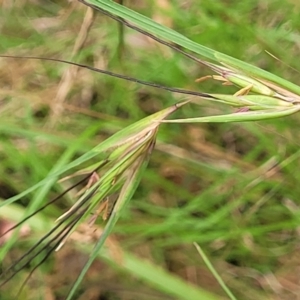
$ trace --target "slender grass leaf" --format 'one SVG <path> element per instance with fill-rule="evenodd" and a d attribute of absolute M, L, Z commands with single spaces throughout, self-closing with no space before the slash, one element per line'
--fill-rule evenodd
<path fill-rule="evenodd" d="M 244 62 L 219 52 L 203 46 L 189 39 L 175 31 L 157 23 L 154 21 L 124 6 L 112 1 L 102 0 L 80 0 L 80 2 L 93 6 L 98 9 L 103 10 L 126 20 L 127 21 L 132 22 L 142 29 L 165 40 L 168 40 L 187 49 L 203 56 L 207 58 L 235 68 L 241 71 L 246 75 L 252 76 L 254 78 L 258 78 L 267 80 L 277 84 L 299 95 L 300 95 L 300 87 L 292 83 L 266 71 L 257 67 Z"/>
<path fill-rule="evenodd" d="M 230 122 L 240 122 L 255 121 L 264 120 L 283 117 L 296 113 L 300 110 L 300 105 L 295 107 L 282 109 L 264 110 L 253 111 L 243 112 L 237 112 L 232 114 L 213 116 L 202 117 L 194 118 L 179 119 L 160 121 L 166 123 L 204 123 L 225 122 L 223 123 Z"/>

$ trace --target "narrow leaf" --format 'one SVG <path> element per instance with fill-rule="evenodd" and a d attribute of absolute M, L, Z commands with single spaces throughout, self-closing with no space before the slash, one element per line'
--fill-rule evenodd
<path fill-rule="evenodd" d="M 193 118 L 180 119 L 168 120 L 162 121 L 162 123 L 204 123 L 213 122 L 211 123 L 218 122 L 238 122 L 255 121 L 264 120 L 282 117 L 290 115 L 299 111 L 300 110 L 300 106 L 296 106 L 296 107 L 285 109 L 261 110 L 257 111 L 239 112 L 231 114 L 214 116 L 203 117 Z"/>
<path fill-rule="evenodd" d="M 300 87 L 292 83 L 266 71 L 257 67 L 244 62 L 196 43 L 175 31 L 157 23 L 150 19 L 113 1 L 101 0 L 78 0 L 83 3 L 105 11 L 124 19 L 135 24 L 140 28 L 148 32 L 165 40 L 168 40 L 187 49 L 214 61 L 216 61 L 235 68 L 241 71 L 246 75 L 252 76 L 254 79 L 256 77 L 270 81 L 288 89 L 299 95 L 300 95 Z"/>

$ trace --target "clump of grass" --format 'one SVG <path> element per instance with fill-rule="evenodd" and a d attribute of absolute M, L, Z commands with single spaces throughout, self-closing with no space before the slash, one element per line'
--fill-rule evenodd
<path fill-rule="evenodd" d="M 201 60 L 181 50 L 190 58 L 218 73 L 220 77 L 212 76 L 212 78 L 236 85 L 240 90 L 235 95 L 203 93 L 194 93 L 203 99 L 218 102 L 239 108 L 240 110 L 231 114 L 172 120 L 165 120 L 169 115 L 188 102 L 199 104 L 199 100 L 192 99 L 159 112 L 128 127 L 114 135 L 78 159 L 60 169 L 27 191 L 7 201 L 10 203 L 22 197 L 46 182 L 55 178 L 96 156 L 101 157 L 97 167 L 93 166 L 93 169 L 85 179 L 87 185 L 84 192 L 73 206 L 57 220 L 57 224 L 49 233 L 55 233 L 53 238 L 48 234 L 38 242 L 22 257 L 6 270 L 12 273 L 3 272 L 6 277 L 3 284 L 33 260 L 35 265 L 32 271 L 42 263 L 52 252 L 63 244 L 70 233 L 75 229 L 79 222 L 89 219 L 88 216 L 93 212 L 103 213 L 108 220 L 105 230 L 95 248 L 92 252 L 90 258 L 71 291 L 67 299 L 71 298 L 86 272 L 102 247 L 105 240 L 112 230 L 125 205 L 130 199 L 135 191 L 143 173 L 155 143 L 157 131 L 161 123 L 172 122 L 188 123 L 215 122 L 238 122 L 262 120 L 290 115 L 299 111 L 299 87 L 274 75 L 241 62 L 192 42 L 179 34 L 164 27 L 159 26 L 152 21 L 112 2 L 100 1 L 87 1 L 99 8 L 115 15 L 118 20 L 134 28 L 129 22 L 135 22 L 142 32 L 147 32 L 158 41 L 162 41 L 161 38 L 174 42 L 190 50 L 214 60 L 217 64 Z M 111 213 L 105 212 L 109 201 L 115 194 L 119 195 Z M 44 253 L 40 260 L 34 261 L 37 254 Z M 31 214 L 22 221 L 17 226 L 35 214 Z M 159 35 L 159 39 L 152 35 Z M 178 51 L 178 47 L 171 47 Z M 163 43 L 172 46 L 169 42 Z M 194 92 L 183 91 L 190 94 Z M 46 244 L 41 244 L 48 239 Z"/>
<path fill-rule="evenodd" d="M 129 126 L 112 137 L 106 147 L 102 144 L 92 150 L 92 155 L 105 155 L 104 151 L 114 150 L 103 160 L 99 162 L 94 170 L 90 171 L 86 177 L 69 188 L 60 195 L 26 217 L 20 222 L 2 234 L 4 235 L 20 226 L 27 220 L 58 200 L 74 188 L 84 182 L 88 181 L 84 190 L 74 205 L 65 213 L 56 220 L 57 225 L 52 228 L 48 233 L 35 244 L 21 257 L 17 260 L 2 273 L 3 280 L 1 286 L 6 283 L 28 265 L 35 264 L 29 275 L 47 259 L 51 253 L 61 248 L 70 234 L 76 229 L 77 225 L 88 217 L 93 212 L 98 211 L 93 219 L 88 221 L 93 223 L 99 213 L 104 213 L 104 219 L 109 218 L 106 229 L 98 243 L 91 260 L 87 265 L 91 263 L 96 256 L 98 251 L 97 248 L 101 248 L 105 240 L 119 217 L 124 205 L 132 196 L 139 182 L 142 171 L 147 163 L 155 144 L 157 131 L 161 121 L 177 109 L 186 102 L 168 108 Z M 112 211 L 107 211 L 106 208 L 111 197 L 117 193 L 117 199 L 113 205 Z"/>

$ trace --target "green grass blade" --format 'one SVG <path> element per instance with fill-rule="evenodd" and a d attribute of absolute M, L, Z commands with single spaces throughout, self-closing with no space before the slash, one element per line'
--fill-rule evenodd
<path fill-rule="evenodd" d="M 194 242 L 194 245 L 208 268 L 214 276 L 220 285 L 231 300 L 237 300 L 236 298 L 229 289 L 226 285 L 221 277 L 217 272 L 207 257 L 204 252 L 198 244 Z"/>
<path fill-rule="evenodd" d="M 245 74 L 251 76 L 256 77 L 270 81 L 288 89 L 300 95 L 300 87 L 292 83 L 266 71 L 234 58 L 196 43 L 175 31 L 157 23 L 150 19 L 113 1 L 101 0 L 87 0 L 81 2 L 89 4 L 126 20 L 127 21 L 132 22 L 142 29 L 158 37 L 175 43 L 187 49 L 203 56 L 209 59 L 232 66 L 241 71 Z"/>
<path fill-rule="evenodd" d="M 179 299 L 186 300 L 219 300 L 224 298 L 212 294 L 204 290 L 198 286 L 197 287 L 191 284 L 185 282 L 180 278 L 169 273 L 160 267 L 149 262 L 138 258 L 128 253 L 124 253 L 123 258 L 122 264 L 122 268 L 128 270 L 130 274 L 134 275 L 148 282 L 157 289 L 162 291 Z"/>
<path fill-rule="evenodd" d="M 98 0 L 88 0 L 86 1 L 79 1 L 81 2 L 93 5 L 94 6 L 126 20 L 132 22 L 140 28 L 144 30 L 161 38 L 174 42 L 179 45 L 183 44 L 184 47 L 197 53 L 200 52 L 204 56 L 211 59 L 215 59 L 213 55 L 214 51 L 204 46 L 198 44 L 194 42 L 177 32 L 173 30 L 155 22 L 151 19 L 144 16 L 112 1 Z"/>
<path fill-rule="evenodd" d="M 214 123 L 225 122 L 223 123 L 230 122 L 240 122 L 257 121 L 270 119 L 283 117 L 288 116 L 297 112 L 300 110 L 299 106 L 285 109 L 262 110 L 243 112 L 237 112 L 232 114 L 212 116 L 194 118 L 178 119 L 162 121 L 164 123 L 207 123 L 211 122 Z"/>

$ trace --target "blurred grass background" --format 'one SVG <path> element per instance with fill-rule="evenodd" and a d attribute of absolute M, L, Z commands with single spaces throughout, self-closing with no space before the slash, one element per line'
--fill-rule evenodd
<path fill-rule="evenodd" d="M 299 115 L 265 122 L 237 124 L 217 124 L 189 125 L 169 124 L 161 126 L 158 143 L 151 159 L 149 167 L 137 192 L 117 226 L 109 248 L 117 247 L 160 266 L 191 284 L 201 287 L 225 299 L 226 295 L 208 270 L 194 247 L 193 241 L 200 245 L 227 285 L 238 299 L 298 299 L 300 292 L 299 220 L 300 216 L 299 129 Z M 46 177 L 63 152 L 75 146 L 76 151 L 72 157 L 77 157 L 119 129 L 176 102 L 184 97 L 57 63 L 1 58 L 0 63 L 0 199 L 6 199 L 17 194 Z M 119 25 L 101 14 L 93 13 L 77 1 L 22 1 L 14 2 L 2 0 L 0 14 L 0 54 L 58 58 L 82 63 L 164 85 L 215 93 L 234 89 L 213 81 L 194 83 L 195 79 L 211 73 L 207 69 L 134 31 L 124 28 L 124 41 L 120 44 Z M 144 14 L 202 44 L 258 66 L 297 84 L 300 74 L 286 65 L 299 70 L 300 28 L 300 2 L 290 0 L 256 1 L 175 1 L 150 0 L 146 1 L 123 1 L 125 5 Z M 174 299 L 152 284 L 100 260 L 92 267 L 76 299 Z M 27 285 L 21 299 L 63 299 L 86 259 L 86 254 L 76 249 L 71 241 L 41 268 Z M 176 116 L 189 117 L 230 112 L 227 107 L 202 101 L 204 105 L 186 107 Z M 40 237 L 41 233 L 27 227 L 5 260 L 12 261 Z M 40 214 L 41 220 L 53 220 L 65 211 L 73 201 L 74 194 L 70 193 L 62 202 Z M 0 299 L 10 299 L 8 293 L 26 276 L 26 271 L 6 286 L 0 295 Z M 68 184 L 64 182 L 54 186 L 40 202 L 55 197 Z M 1 230 L 18 216 L 12 208 L 9 215 L 1 213 Z M 25 196 L 15 209 L 24 209 L 32 199 Z M 267 55 L 265 49 L 280 58 L 281 62 Z M 86 234 L 79 235 L 73 238 L 81 243 Z M 115 264 L 120 264 L 116 253 Z"/>

